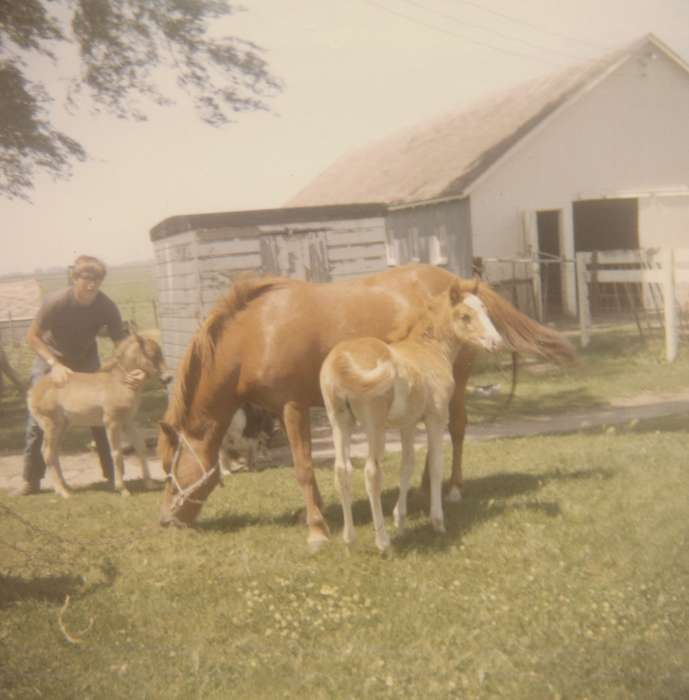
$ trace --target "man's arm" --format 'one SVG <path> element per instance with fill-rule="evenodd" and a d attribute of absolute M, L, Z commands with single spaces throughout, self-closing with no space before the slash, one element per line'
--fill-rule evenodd
<path fill-rule="evenodd" d="M 43 341 L 39 317 L 37 317 L 31 324 L 27 332 L 26 339 L 27 343 L 31 349 L 49 365 L 51 369 L 50 374 L 53 381 L 59 386 L 63 385 L 67 380 L 72 371 L 61 363 L 47 344 Z"/>

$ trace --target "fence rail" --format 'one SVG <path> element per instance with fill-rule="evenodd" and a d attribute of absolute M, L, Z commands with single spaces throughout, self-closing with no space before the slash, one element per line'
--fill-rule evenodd
<path fill-rule="evenodd" d="M 665 334 L 666 356 L 669 362 L 674 361 L 678 354 L 681 316 L 678 293 L 689 285 L 689 249 L 655 248 L 650 249 L 607 251 L 578 253 L 576 259 L 578 300 L 581 344 L 584 348 L 590 343 L 592 319 L 592 296 L 600 285 L 621 285 L 625 294 L 626 302 L 634 314 L 640 331 L 641 326 L 637 311 L 637 305 L 645 311 L 652 310 L 662 317 Z"/>

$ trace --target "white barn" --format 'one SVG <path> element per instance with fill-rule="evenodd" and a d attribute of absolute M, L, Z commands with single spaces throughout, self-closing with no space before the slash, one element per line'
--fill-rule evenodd
<path fill-rule="evenodd" d="M 689 247 L 689 65 L 656 37 L 652 35 L 585 65 L 572 67 L 481 101 L 473 106 L 398 133 L 341 158 L 287 203 L 291 206 L 333 205 L 354 202 L 383 202 L 388 205 L 387 228 L 388 263 L 422 260 L 445 265 L 463 275 L 471 272 L 472 259 L 528 258 L 538 253 L 572 260 L 576 252 L 654 246 Z M 551 271 L 549 295 L 564 313 L 576 314 L 576 280 L 573 265 L 542 266 Z M 494 265 L 490 270 L 498 279 L 510 271 Z"/>

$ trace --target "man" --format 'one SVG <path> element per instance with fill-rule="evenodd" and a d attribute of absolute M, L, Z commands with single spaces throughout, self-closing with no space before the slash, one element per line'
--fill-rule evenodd
<path fill-rule="evenodd" d="M 47 373 L 58 386 L 64 385 L 72 372 L 96 372 L 100 366 L 96 340 L 99 329 L 105 326 L 112 341 L 119 344 L 126 336 L 120 313 L 114 302 L 99 289 L 106 274 L 106 268 L 103 262 L 92 256 L 82 255 L 77 258 L 72 269 L 71 286 L 50 296 L 45 300 L 27 333 L 27 343 L 38 356 L 32 368 L 31 385 L 35 384 Z M 30 414 L 27 425 L 23 475 L 24 481 L 18 495 L 31 495 L 40 491 L 40 482 L 45 474 L 46 466 L 41 453 L 43 432 Z M 104 427 L 91 427 L 104 478 L 113 483 L 113 462 Z M 142 377 L 132 376 L 127 378 L 130 384 L 140 383 Z"/>

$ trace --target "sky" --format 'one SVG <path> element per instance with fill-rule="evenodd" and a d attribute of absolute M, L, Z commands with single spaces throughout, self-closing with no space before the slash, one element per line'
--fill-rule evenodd
<path fill-rule="evenodd" d="M 153 259 L 149 230 L 166 217 L 183 214 L 280 207 L 335 160 L 351 150 L 396 131 L 537 76 L 594 58 L 652 32 L 689 63 L 689 0 L 399 0 L 243 0 L 246 11 L 225 20 L 213 30 L 249 39 L 262 46 L 273 73 L 284 82 L 284 91 L 271 102 L 272 113 L 255 112 L 239 115 L 234 123 L 217 129 L 203 124 L 187 104 L 151 109 L 147 122 L 129 122 L 83 110 L 70 114 L 56 106 L 55 125 L 83 143 L 90 159 L 76 165 L 70 180 L 37 177 L 31 203 L 0 198 L 0 218 L 4 252 L 0 259 L 0 275 L 68 265 L 81 252 L 99 256 L 110 265 Z M 64 81 L 57 66 L 44 63 L 33 67 L 58 90 Z"/>

